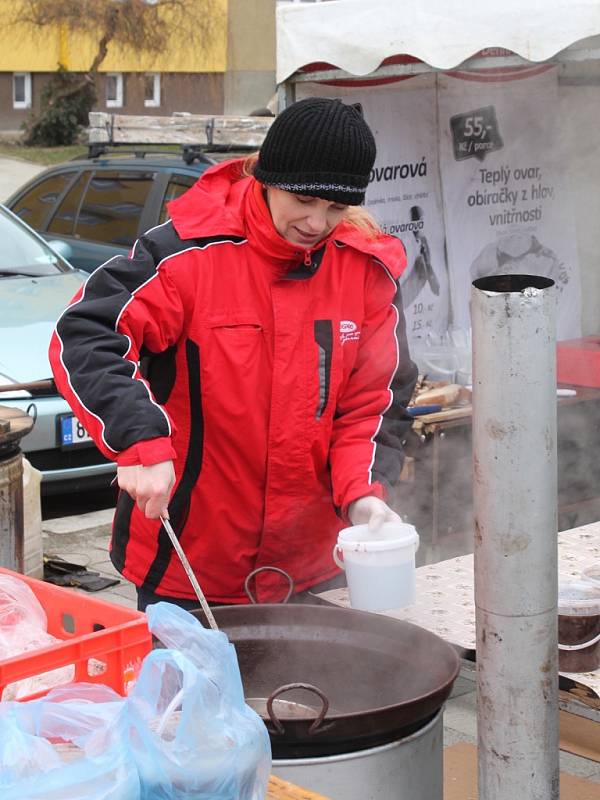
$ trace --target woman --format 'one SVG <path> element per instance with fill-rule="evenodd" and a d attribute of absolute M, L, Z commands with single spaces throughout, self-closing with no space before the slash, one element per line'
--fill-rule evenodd
<path fill-rule="evenodd" d="M 169 205 L 170 220 L 139 238 L 128 258 L 117 256 L 93 273 L 59 321 L 49 350 L 56 383 L 103 453 L 117 462 L 120 492 L 114 523 L 110 557 L 118 570 L 138 587 L 138 607 L 165 597 L 188 608 L 198 604 L 159 519 L 168 515 L 209 602 L 245 603 L 244 580 L 256 567 L 275 566 L 289 573 L 299 593 L 337 576 L 331 553 L 339 529 L 349 522 L 376 526 L 396 515 L 385 503 L 386 488 L 399 478 L 402 459 L 401 439 L 410 421 L 402 407 L 410 398 L 417 372 L 408 355 L 397 281 L 406 263 L 401 242 L 379 233 L 360 210 L 375 157 L 374 139 L 359 110 L 335 100 L 312 98 L 291 105 L 274 120 L 255 163 L 226 162 L 209 169 L 192 189 Z M 273 600 L 281 594 L 280 576 L 264 571 L 255 581 L 259 601 Z"/>

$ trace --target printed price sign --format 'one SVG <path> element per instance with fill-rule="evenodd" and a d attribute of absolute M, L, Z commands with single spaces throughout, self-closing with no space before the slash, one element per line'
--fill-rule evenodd
<path fill-rule="evenodd" d="M 458 161 L 474 157 L 482 161 L 488 153 L 502 149 L 503 143 L 499 130 L 494 106 L 487 106 L 450 117 L 454 154 L 454 158 Z"/>

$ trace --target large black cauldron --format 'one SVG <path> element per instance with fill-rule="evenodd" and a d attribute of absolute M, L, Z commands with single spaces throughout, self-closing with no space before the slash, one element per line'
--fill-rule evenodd
<path fill-rule="evenodd" d="M 459 660 L 453 648 L 436 635 L 413 624 L 371 613 L 322 605 L 269 605 L 217 606 L 213 612 L 218 625 L 228 636 L 237 652 L 245 694 L 251 705 L 259 706 L 270 734 L 274 759 L 297 758 L 331 755 L 365 749 L 401 739 L 425 725 L 440 708 L 448 696 L 459 670 Z M 310 688 L 280 689 L 291 684 L 308 684 Z M 206 626 L 206 619 L 200 610 L 193 614 Z"/>

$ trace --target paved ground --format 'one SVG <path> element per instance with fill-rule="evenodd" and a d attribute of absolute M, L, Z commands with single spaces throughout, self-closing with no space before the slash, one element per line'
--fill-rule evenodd
<path fill-rule="evenodd" d="M 45 169 L 43 166 L 15 159 L 0 157 L 0 202 L 2 203 L 19 187 L 37 174 Z"/>
<path fill-rule="evenodd" d="M 99 598 L 108 602 L 113 602 L 136 608 L 136 594 L 134 586 L 117 573 L 109 559 L 108 550 L 113 509 L 105 510 L 43 521 L 43 547 L 45 556 L 57 556 L 65 560 L 82 565 L 105 576 L 120 578 L 120 583 L 94 594 Z"/>
<path fill-rule="evenodd" d="M 111 509 L 68 517 L 47 520 L 43 523 L 44 553 L 49 556 L 57 555 L 67 560 L 82 564 L 107 576 L 117 575 L 108 557 L 108 546 L 112 513 Z M 462 742 L 475 744 L 477 740 L 475 687 L 474 676 L 462 676 L 456 681 L 452 697 L 447 703 L 444 714 L 444 745 L 449 746 Z M 561 770 L 600 784 L 600 763 L 561 751 Z M 107 601 L 135 607 L 135 590 L 131 584 L 121 579 L 120 585 L 97 592 L 95 596 Z"/>

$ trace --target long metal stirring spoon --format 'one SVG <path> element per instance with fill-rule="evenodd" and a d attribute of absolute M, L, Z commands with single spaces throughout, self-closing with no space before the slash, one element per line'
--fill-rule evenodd
<path fill-rule="evenodd" d="M 194 590 L 211 628 L 214 630 L 219 630 L 218 626 L 206 599 L 179 541 L 168 519 L 161 516 L 160 518 L 163 525 L 187 575 Z"/>

